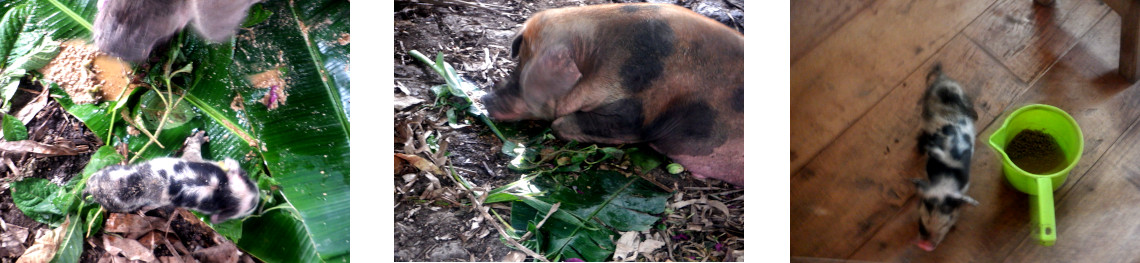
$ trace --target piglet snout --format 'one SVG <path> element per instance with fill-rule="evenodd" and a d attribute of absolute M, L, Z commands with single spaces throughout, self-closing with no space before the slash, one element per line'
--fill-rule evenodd
<path fill-rule="evenodd" d="M 925 251 L 929 252 L 934 250 L 935 249 L 935 245 L 931 242 L 928 240 L 921 240 L 916 243 L 916 245 Z"/>

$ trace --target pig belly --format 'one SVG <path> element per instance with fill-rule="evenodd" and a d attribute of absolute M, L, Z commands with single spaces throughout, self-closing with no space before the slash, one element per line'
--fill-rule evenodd
<path fill-rule="evenodd" d="M 744 168 L 743 157 L 743 138 L 733 138 L 727 140 L 725 143 L 714 149 L 712 154 L 695 156 L 691 155 L 664 153 L 676 162 L 684 166 L 686 171 L 690 171 L 693 176 L 703 179 L 708 178 L 714 178 L 740 186 L 744 186 L 743 172 Z M 661 151 L 656 144 L 650 144 L 655 150 Z"/>

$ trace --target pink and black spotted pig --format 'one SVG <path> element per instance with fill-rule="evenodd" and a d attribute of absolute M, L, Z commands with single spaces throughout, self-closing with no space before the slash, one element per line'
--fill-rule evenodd
<path fill-rule="evenodd" d="M 667 4 L 609 4 L 547 10 L 534 14 L 517 34 L 512 43 L 512 55 L 519 59 L 518 67 L 507 80 L 498 84 L 493 93 L 482 98 L 491 118 L 498 120 L 553 119 L 553 129 L 560 138 L 582 142 L 615 144 L 644 142 L 683 165 L 697 178 L 713 178 L 743 186 L 743 116 L 744 112 L 743 63 L 744 43 L 742 34 L 716 21 L 679 6 Z"/>

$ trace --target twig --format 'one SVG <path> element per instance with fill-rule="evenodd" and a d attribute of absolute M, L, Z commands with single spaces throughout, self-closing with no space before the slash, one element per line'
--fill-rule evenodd
<path fill-rule="evenodd" d="M 466 185 L 461 183 L 454 177 L 449 174 L 446 177 L 453 181 L 453 183 L 463 188 L 475 209 L 497 230 L 501 237 L 514 247 L 530 256 L 545 262 L 551 262 L 543 256 L 527 248 L 512 238 L 507 233 L 499 223 L 487 212 L 487 208 L 484 207 L 481 199 L 475 197 L 472 191 Z M 448 159 L 448 163 L 450 166 L 450 162 Z"/>
<path fill-rule="evenodd" d="M 554 204 L 548 212 L 546 216 L 536 225 L 535 229 L 539 229 L 543 226 L 547 219 L 549 219 L 553 214 L 553 213 L 557 211 L 560 206 L 561 202 Z M 528 232 L 523 235 L 519 240 L 519 242 L 522 242 L 526 240 L 533 235 L 533 232 L 528 231 Z"/>
<path fill-rule="evenodd" d="M 164 145 L 162 145 L 160 141 L 159 143 L 158 139 L 147 130 L 143 127 L 129 118 L 125 111 L 119 111 L 122 119 L 130 125 L 135 127 L 148 137 L 156 144 L 161 148 L 165 149 Z"/>
<path fill-rule="evenodd" d="M 490 208 L 484 208 L 481 202 L 473 195 L 471 191 L 467 191 L 467 194 L 475 208 L 486 220 L 490 221 L 490 224 L 495 227 L 495 228 L 504 239 L 518 250 L 522 251 L 530 256 L 545 262 L 550 262 L 545 257 L 527 248 L 509 236 L 499 223 L 494 220 L 486 210 Z"/>

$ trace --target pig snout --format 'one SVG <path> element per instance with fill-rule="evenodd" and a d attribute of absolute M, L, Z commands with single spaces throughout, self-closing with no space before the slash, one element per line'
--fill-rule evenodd
<path fill-rule="evenodd" d="M 489 117 L 496 120 L 505 121 L 518 120 L 522 118 L 522 107 L 517 107 L 514 105 L 522 105 L 521 101 L 516 97 L 509 97 L 497 96 L 494 94 L 487 94 L 479 99 L 486 109 Z"/>

